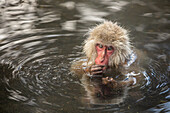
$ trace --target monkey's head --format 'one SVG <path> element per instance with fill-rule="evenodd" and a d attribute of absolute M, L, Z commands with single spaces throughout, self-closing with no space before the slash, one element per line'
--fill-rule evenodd
<path fill-rule="evenodd" d="M 112 67 L 114 66 L 117 67 L 120 65 L 124 64 L 129 57 L 132 52 L 127 30 L 126 30 L 115 23 L 113 23 L 110 21 L 106 21 L 103 23 L 98 25 L 89 31 L 89 35 L 87 39 L 84 42 L 83 52 L 85 53 L 88 58 L 89 61 L 93 63 L 92 64 L 104 65 Z"/>

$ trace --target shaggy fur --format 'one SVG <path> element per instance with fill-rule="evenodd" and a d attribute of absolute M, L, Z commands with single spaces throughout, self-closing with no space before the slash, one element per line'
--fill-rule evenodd
<path fill-rule="evenodd" d="M 109 62 L 109 66 L 113 67 L 113 66 L 117 67 L 123 63 L 125 63 L 127 59 L 129 59 L 130 54 L 132 53 L 131 46 L 129 39 L 127 30 L 126 30 L 118 25 L 116 24 L 118 23 L 113 23 L 110 21 L 106 21 L 103 23 L 98 25 L 89 31 L 88 35 L 89 35 L 87 39 L 84 42 L 83 52 L 85 53 L 88 58 L 88 60 L 94 64 L 97 53 L 96 52 L 95 45 L 100 42 L 101 43 L 105 45 L 110 45 L 114 47 L 114 52 L 112 56 L 110 57 Z"/>

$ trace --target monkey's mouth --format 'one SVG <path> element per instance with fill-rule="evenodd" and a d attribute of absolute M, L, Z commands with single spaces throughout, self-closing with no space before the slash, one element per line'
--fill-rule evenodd
<path fill-rule="evenodd" d="M 106 65 L 102 65 L 103 67 L 102 71 L 103 70 L 104 71 L 108 69 L 108 66 Z"/>

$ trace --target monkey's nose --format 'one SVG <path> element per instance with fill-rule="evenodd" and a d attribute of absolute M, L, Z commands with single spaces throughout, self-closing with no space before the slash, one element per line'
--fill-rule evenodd
<path fill-rule="evenodd" d="M 105 59 L 105 57 L 101 57 L 100 61 L 103 62 Z"/>
<path fill-rule="evenodd" d="M 102 54 L 101 58 L 100 59 L 100 60 L 102 63 L 105 59 L 106 54 L 105 50 Z"/>

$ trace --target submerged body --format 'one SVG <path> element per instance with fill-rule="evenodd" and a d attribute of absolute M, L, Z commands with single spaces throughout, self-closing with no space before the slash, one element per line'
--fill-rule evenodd
<path fill-rule="evenodd" d="M 116 24 L 118 23 L 114 23 L 107 21 L 104 22 L 96 27 L 95 27 L 89 32 L 89 36 L 85 41 L 83 51 L 85 53 L 86 57 L 81 59 L 80 60 L 73 63 L 72 68 L 72 72 L 79 76 L 87 93 L 90 103 L 98 103 L 98 100 L 103 99 L 108 100 L 109 98 L 109 102 L 115 103 L 119 103 L 123 101 L 127 94 L 127 92 L 130 86 L 136 87 L 138 83 L 139 85 L 141 80 L 142 82 L 143 80 L 142 69 L 139 65 L 140 63 L 138 59 L 140 59 L 140 58 L 136 56 L 141 56 L 139 52 L 133 49 L 133 48 L 130 43 L 127 31 L 121 27 Z M 116 101 L 114 98 L 111 97 L 116 97 Z"/>

